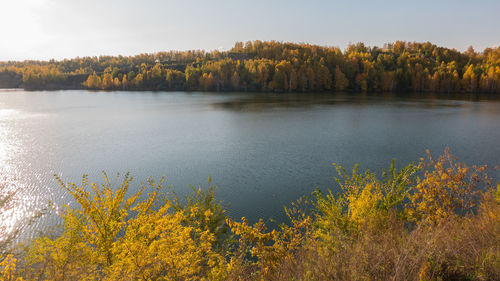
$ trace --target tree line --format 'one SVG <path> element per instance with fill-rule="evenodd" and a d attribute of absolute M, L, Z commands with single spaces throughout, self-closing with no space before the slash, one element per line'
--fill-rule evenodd
<path fill-rule="evenodd" d="M 331 47 L 270 41 L 254 41 L 244 43 L 238 42 L 228 51 L 173 51 L 133 56 L 106 56 L 44 61 L 0 62 L 0 75 L 4 79 L 19 79 L 19 86 L 29 89 L 49 89 L 80 88 L 110 90 L 178 90 L 203 91 L 305 92 L 340 91 L 363 92 L 436 92 L 500 93 L 500 47 L 486 49 L 482 52 L 477 52 L 471 47 L 465 52 L 437 46 L 428 42 L 422 43 L 398 41 L 379 47 L 369 47 L 362 43 L 351 44 L 343 51 L 336 47 Z"/>

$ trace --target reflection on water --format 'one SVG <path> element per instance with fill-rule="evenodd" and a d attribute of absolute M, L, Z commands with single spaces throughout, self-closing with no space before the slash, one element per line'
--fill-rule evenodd
<path fill-rule="evenodd" d="M 500 157 L 500 104 L 498 98 L 472 95 L 372 94 L 283 94 L 152 92 L 103 92 L 69 91 L 44 92 L 0 91 L 0 180 L 4 192 L 15 191 L 14 208 L 1 214 L 0 224 L 11 230 L 17 223 L 29 234 L 59 222 L 55 216 L 45 216 L 28 225 L 26 217 L 32 217 L 51 200 L 57 204 L 74 204 L 67 192 L 59 187 L 53 175 L 58 174 L 64 181 L 80 182 L 82 174 L 89 174 L 92 180 L 100 182 L 102 169 L 110 174 L 130 172 L 136 178 L 135 185 L 151 176 L 158 179 L 163 175 L 167 175 L 167 183 L 181 196 L 191 190 L 188 185 L 206 185 L 209 174 L 218 186 L 217 196 L 229 205 L 229 213 L 236 218 L 244 216 L 253 222 L 257 217 L 283 219 L 282 207 L 302 195 L 308 195 L 317 187 L 322 189 L 335 188 L 333 162 L 349 167 L 358 162 L 364 168 L 379 171 L 395 158 L 403 165 L 420 158 L 428 148 L 435 154 L 442 152 L 446 145 L 462 160 L 470 164 L 498 165 Z"/>
<path fill-rule="evenodd" d="M 0 234 L 7 234 L 12 232 L 14 228 L 25 216 L 26 209 L 23 206 L 23 194 L 17 193 L 16 187 L 20 187 L 20 183 L 16 181 L 16 175 L 15 170 L 10 163 L 13 158 L 15 158 L 19 148 L 16 142 L 10 123 L 22 114 L 17 110 L 1 108 L 4 104 L 0 104 L 0 193 L 0 199 L 3 199 L 3 203 L 0 206 L 2 209 L 0 215 Z M 7 202 L 6 198 L 12 198 Z M 0 241 L 3 240 L 4 237 L 0 237 Z M 29 199 L 27 203 L 29 204 Z"/>
<path fill-rule="evenodd" d="M 271 109 L 288 108 L 306 108 L 322 106 L 336 106 L 348 104 L 352 105 L 354 100 L 356 105 L 383 104 L 391 103 L 400 106 L 431 108 L 442 107 L 461 107 L 467 104 L 463 102 L 496 101 L 500 100 L 500 97 L 493 95 L 449 94 L 417 93 L 368 93 L 346 94 L 304 93 L 288 93 L 284 94 L 271 93 L 267 94 L 238 94 L 233 97 L 235 98 L 213 103 L 214 108 L 228 109 L 236 111 L 263 111 Z"/>
<path fill-rule="evenodd" d="M 30 167 L 31 163 L 24 162 L 22 155 L 23 150 L 29 151 L 30 147 L 23 148 L 20 141 L 24 137 L 19 135 L 18 126 L 27 119 L 32 119 L 41 118 L 43 114 L 29 114 L 16 109 L 10 109 L 8 104 L 0 103 L 0 189 L 2 202 L 1 206 L 0 219 L 0 241 L 7 237 L 1 237 L 2 235 L 7 236 L 15 230 L 23 231 L 23 229 L 30 226 L 28 222 L 30 218 L 34 218 L 37 213 L 43 208 L 42 206 L 46 204 L 46 200 L 41 200 L 29 190 L 29 185 L 26 184 L 27 175 L 25 173 L 26 169 Z M 41 190 L 34 190 L 35 194 Z M 37 174 L 36 170 L 30 173 Z M 26 166 L 22 169 L 20 165 Z"/>

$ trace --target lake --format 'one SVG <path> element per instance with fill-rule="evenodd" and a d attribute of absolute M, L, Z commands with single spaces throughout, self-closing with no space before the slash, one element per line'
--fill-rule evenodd
<path fill-rule="evenodd" d="M 59 205 L 68 203 L 75 207 L 68 193 L 58 186 L 54 174 L 61 176 L 63 180 L 79 182 L 83 174 L 89 174 L 92 181 L 102 181 L 101 171 L 106 171 L 113 179 L 117 173 L 130 172 L 134 177 L 133 188 L 150 177 L 159 180 L 163 174 L 174 191 L 181 196 L 192 190 L 189 185 L 207 187 L 209 175 L 217 188 L 217 198 L 224 201 L 232 218 L 246 217 L 251 221 L 261 218 L 283 220 L 283 207 L 303 195 L 308 195 L 317 187 L 323 190 L 336 188 L 334 162 L 350 169 L 357 162 L 362 168 L 380 172 L 396 157 L 399 168 L 424 156 L 427 148 L 437 157 L 448 145 L 452 153 L 468 164 L 500 165 L 500 99 L 489 97 L 453 95 L 327 94 L 277 94 L 166 92 L 100 92 L 78 91 L 30 92 L 19 90 L 1 90 L 0 95 L 0 181 L 5 187 L 16 191 L 16 206 L 2 221 L 8 228 L 17 223 L 28 233 L 59 222 L 55 216 L 45 216 L 28 225 L 25 218 L 51 201 Z M 491 175 L 499 179 L 498 171 L 491 171 Z"/>

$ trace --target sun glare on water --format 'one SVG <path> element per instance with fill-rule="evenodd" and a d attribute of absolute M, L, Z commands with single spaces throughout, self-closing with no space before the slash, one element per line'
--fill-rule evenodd
<path fill-rule="evenodd" d="M 12 135 L 12 121 L 18 118 L 22 117 L 22 112 L 12 109 L 0 109 L 0 242 L 5 239 L 15 230 L 17 226 L 23 219 L 27 217 L 30 209 L 30 198 L 22 194 L 19 181 L 16 177 L 16 173 L 15 168 L 12 164 L 12 159 L 15 158 L 19 151 L 19 147 L 17 143 L 17 139 Z"/>

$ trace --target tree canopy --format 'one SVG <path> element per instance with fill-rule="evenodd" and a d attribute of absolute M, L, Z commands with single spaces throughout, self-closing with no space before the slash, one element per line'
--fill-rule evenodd
<path fill-rule="evenodd" d="M 345 91 L 358 92 L 439 92 L 500 93 L 500 47 L 486 49 L 480 53 L 470 48 L 464 52 L 437 46 L 428 42 L 422 43 L 398 41 L 379 47 L 369 47 L 362 43 L 351 44 L 343 51 L 336 47 L 332 47 L 271 41 L 250 41 L 245 43 L 237 42 L 231 50 L 223 52 L 217 51 L 206 52 L 201 50 L 162 52 L 132 56 L 118 56 L 80 57 L 58 61 L 53 60 L 47 61 L 0 62 L 0 81 L 18 79 L 20 86 L 29 89 L 77 89 L 81 88 L 109 90 L 173 90 L 228 91 L 294 92 Z"/>

